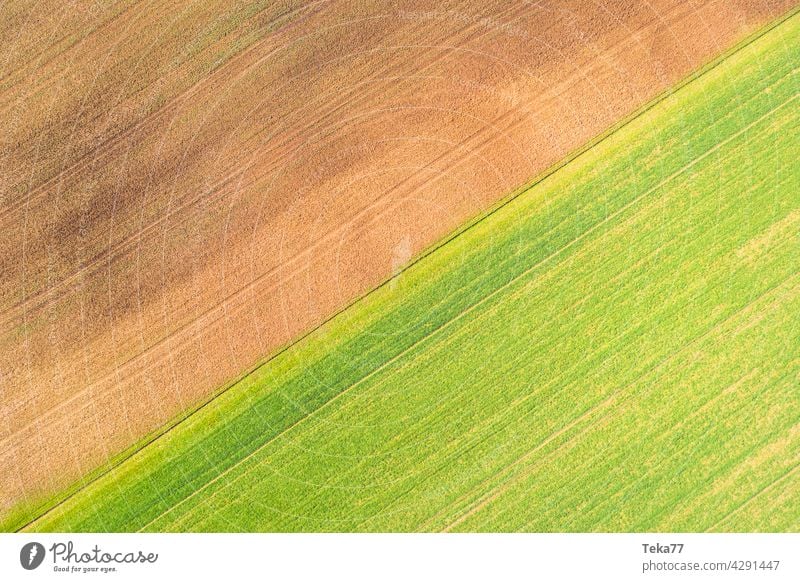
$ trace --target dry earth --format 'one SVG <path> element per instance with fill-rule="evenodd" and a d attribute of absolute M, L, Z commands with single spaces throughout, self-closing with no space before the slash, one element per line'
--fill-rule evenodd
<path fill-rule="evenodd" d="M 4 49 L 0 65 L 0 513 L 64 487 L 332 313 L 385 278 L 415 254 L 790 6 L 794 0 L 627 0 L 499 2 L 237 2 L 233 1 L 3 2 L 0 21 Z"/>

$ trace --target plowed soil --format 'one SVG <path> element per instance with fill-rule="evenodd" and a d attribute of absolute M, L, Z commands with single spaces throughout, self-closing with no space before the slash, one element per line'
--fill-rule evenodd
<path fill-rule="evenodd" d="M 420 251 L 792 5 L 793 0 L 454 2 L 161 2 L 143 0 L 100 5 L 92 1 L 56 2 L 6 2 L 0 11 L 4 51 L 0 61 L 0 408 L 0 512 L 45 496 L 75 480 L 382 281 Z"/>

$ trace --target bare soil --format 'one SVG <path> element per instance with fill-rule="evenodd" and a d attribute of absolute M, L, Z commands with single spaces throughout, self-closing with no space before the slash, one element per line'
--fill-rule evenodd
<path fill-rule="evenodd" d="M 417 253 L 795 3 L 791 0 L 617 0 L 338 2 L 127 1 L 115 2 L 4 2 L 0 17 L 4 50 L 0 59 L 0 476 L 0 513 L 66 486 L 389 276 Z"/>

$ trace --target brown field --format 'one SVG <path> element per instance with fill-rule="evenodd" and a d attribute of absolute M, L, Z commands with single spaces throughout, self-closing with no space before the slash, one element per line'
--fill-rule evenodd
<path fill-rule="evenodd" d="M 0 58 L 0 400 L 0 513 L 64 487 L 372 287 L 426 247 L 795 3 L 791 0 L 706 0 L 483 2 L 160 2 L 143 0 L 113 3 L 5 2 L 0 9 L 4 50 Z"/>

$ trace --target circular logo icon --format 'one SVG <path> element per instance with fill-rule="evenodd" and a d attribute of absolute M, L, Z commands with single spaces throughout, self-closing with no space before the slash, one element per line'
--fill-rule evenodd
<path fill-rule="evenodd" d="M 20 562 L 23 568 L 27 570 L 32 570 L 38 567 L 43 562 L 45 555 L 45 549 L 43 545 L 37 542 L 30 542 L 23 546 L 20 552 Z"/>

